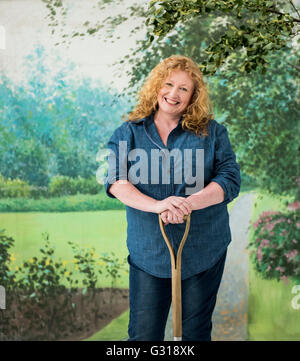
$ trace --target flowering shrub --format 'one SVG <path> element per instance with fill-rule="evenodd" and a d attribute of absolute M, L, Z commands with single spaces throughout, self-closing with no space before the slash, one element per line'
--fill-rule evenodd
<path fill-rule="evenodd" d="M 257 271 L 261 273 L 263 278 L 268 279 L 274 279 L 286 281 L 290 278 L 300 279 L 300 221 L 299 216 L 300 212 L 299 203 L 295 202 L 290 208 L 292 211 L 285 213 L 271 211 L 263 212 L 257 221 L 253 223 L 254 233 L 248 248 L 251 250 L 250 257 L 254 264 Z"/>

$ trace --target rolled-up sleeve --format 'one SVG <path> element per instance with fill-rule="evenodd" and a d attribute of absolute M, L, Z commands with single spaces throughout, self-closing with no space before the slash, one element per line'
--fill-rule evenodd
<path fill-rule="evenodd" d="M 228 136 L 228 132 L 225 126 L 217 123 L 216 132 L 215 144 L 214 153 L 214 177 L 210 180 L 217 183 L 222 187 L 225 194 L 223 202 L 228 203 L 238 196 L 240 189 L 241 184 L 240 171 L 240 167 L 236 160 L 236 156 L 233 150 Z"/>
<path fill-rule="evenodd" d="M 105 191 L 108 196 L 112 198 L 117 198 L 113 195 L 109 191 L 110 186 L 118 180 L 127 180 L 128 171 L 127 173 L 128 165 L 127 161 L 128 145 L 128 137 L 125 129 L 126 123 L 117 128 L 112 135 L 107 144 L 108 154 L 106 158 L 107 164 L 108 165 L 104 183 Z"/>

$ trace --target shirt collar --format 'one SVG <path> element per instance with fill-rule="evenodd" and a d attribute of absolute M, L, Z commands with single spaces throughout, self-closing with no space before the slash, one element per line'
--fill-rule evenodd
<path fill-rule="evenodd" d="M 152 112 L 151 114 L 141 119 L 139 119 L 132 121 L 134 124 L 138 124 L 146 122 L 147 124 L 148 122 L 148 124 L 153 122 L 154 120 L 154 116 L 155 112 Z M 177 124 L 182 123 L 182 115 L 179 120 L 179 123 Z"/>
<path fill-rule="evenodd" d="M 145 118 L 141 120 L 144 124 L 144 128 L 146 133 L 153 143 L 157 145 L 160 148 L 165 148 L 165 146 L 162 141 L 155 124 L 154 121 L 154 115 L 155 113 L 154 112 Z M 178 131 L 182 130 L 181 122 L 182 118 L 181 116 L 179 122 L 175 129 Z"/>

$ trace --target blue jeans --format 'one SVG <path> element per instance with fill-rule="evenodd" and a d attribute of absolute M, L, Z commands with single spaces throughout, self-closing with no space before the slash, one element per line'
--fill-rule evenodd
<path fill-rule="evenodd" d="M 143 271 L 133 264 L 128 256 L 128 261 L 130 265 L 129 285 L 130 287 L 130 317 L 128 329 L 129 338 L 128 341 L 164 341 L 165 328 L 171 303 L 171 278 L 158 278 Z M 217 294 L 223 273 L 227 250 L 220 260 L 211 268 L 196 275 L 182 281 L 182 341 L 211 341 L 212 320 L 212 314 L 215 307 Z"/>

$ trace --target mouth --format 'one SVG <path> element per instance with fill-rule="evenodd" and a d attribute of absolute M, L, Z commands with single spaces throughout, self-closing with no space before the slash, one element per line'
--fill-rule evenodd
<path fill-rule="evenodd" d="M 170 105 L 177 105 L 180 103 L 175 101 L 174 101 L 165 97 L 164 96 L 164 100 Z"/>

